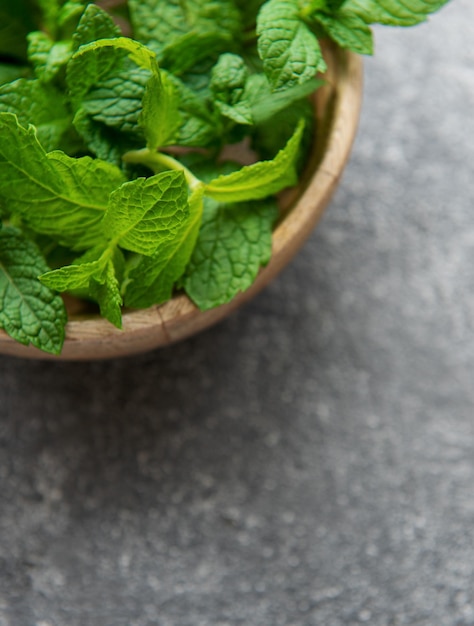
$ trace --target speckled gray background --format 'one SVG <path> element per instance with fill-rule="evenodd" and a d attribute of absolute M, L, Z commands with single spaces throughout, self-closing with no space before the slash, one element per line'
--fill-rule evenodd
<path fill-rule="evenodd" d="M 296 260 L 260 297 L 216 328 L 178 346 L 129 360 L 91 364 L 31 363 L 0 356 L 0 626 L 342 626 L 366 623 L 375 626 L 473 626 L 474 618 L 474 2 L 455 0 L 427 26 L 403 32 L 380 29 L 377 33 L 377 58 L 366 63 L 366 96 L 358 140 L 342 184 L 321 225 Z"/>

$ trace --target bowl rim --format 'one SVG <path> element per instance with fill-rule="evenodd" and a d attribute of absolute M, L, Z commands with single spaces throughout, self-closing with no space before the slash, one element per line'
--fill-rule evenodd
<path fill-rule="evenodd" d="M 169 345 L 205 329 L 221 320 L 264 288 L 283 268 L 302 246 L 318 222 L 338 183 L 350 154 L 357 129 L 362 99 L 363 83 L 363 64 L 360 56 L 330 44 L 324 47 L 328 70 L 324 77 L 325 85 L 316 92 L 313 98 L 317 127 L 313 148 L 298 186 L 280 195 L 281 215 L 273 234 L 271 260 L 260 272 L 250 288 L 238 294 L 231 302 L 207 311 L 200 311 L 185 294 L 178 294 L 166 303 L 141 310 L 125 310 L 123 316 L 123 329 L 119 330 L 97 315 L 71 315 L 66 328 L 66 337 L 61 356 L 48 355 L 32 346 L 25 346 L 17 342 L 0 329 L 0 354 L 39 359 L 80 360 L 96 360 L 136 354 Z"/>

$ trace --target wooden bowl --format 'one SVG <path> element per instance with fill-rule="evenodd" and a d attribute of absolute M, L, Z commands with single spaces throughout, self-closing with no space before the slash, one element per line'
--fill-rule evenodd
<path fill-rule="evenodd" d="M 360 57 L 329 45 L 324 53 L 328 64 L 327 85 L 317 91 L 314 98 L 314 108 L 317 121 L 317 131 L 309 161 L 298 187 L 281 195 L 281 216 L 273 235 L 273 255 L 269 264 L 262 269 L 253 285 L 227 304 L 201 313 L 186 295 L 178 295 L 163 305 L 135 311 L 125 311 L 123 317 L 123 330 L 119 330 L 95 314 L 85 312 L 73 302 L 67 300 L 69 316 L 64 347 L 60 358 L 48 355 L 34 348 L 21 345 L 0 330 L 0 353 L 30 358 L 48 358 L 68 360 L 88 360 L 109 358 L 139 353 L 170 344 L 199 332 L 224 318 L 243 303 L 251 298 L 273 279 L 298 251 L 316 225 L 338 182 L 349 155 L 357 128 L 362 94 L 362 64 Z"/>

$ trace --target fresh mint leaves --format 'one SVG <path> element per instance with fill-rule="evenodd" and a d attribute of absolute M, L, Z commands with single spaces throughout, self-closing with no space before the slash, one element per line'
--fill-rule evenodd
<path fill-rule="evenodd" d="M 114 16 L 88 0 L 2 0 L 0 20 L 0 327 L 15 339 L 56 355 L 61 351 L 67 318 L 60 294 L 66 292 L 95 301 L 102 315 L 120 329 L 123 307 L 140 308 L 167 302 L 176 290 L 183 289 L 201 310 L 226 303 L 250 286 L 271 255 L 272 229 L 278 214 L 274 193 L 295 184 L 311 140 L 313 116 L 308 96 L 324 82 L 315 76 L 326 71 L 320 40 L 326 36 L 344 48 L 364 54 L 373 53 L 371 24 L 409 26 L 422 22 L 448 0 L 150 0 L 128 0 L 119 21 L 132 36 L 124 36 Z M 223 149 L 230 144 L 241 144 L 258 157 L 249 165 L 222 162 Z"/>

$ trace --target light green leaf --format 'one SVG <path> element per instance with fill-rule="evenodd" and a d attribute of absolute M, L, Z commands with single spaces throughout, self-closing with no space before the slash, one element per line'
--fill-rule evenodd
<path fill-rule="evenodd" d="M 428 15 L 435 12 L 444 6 L 449 0 L 410 0 L 408 3 L 407 0 L 346 0 L 343 6 L 344 11 L 355 13 L 362 17 L 366 23 L 370 24 L 377 23 L 394 26 L 410 26 L 415 25 L 426 20 Z"/>
<path fill-rule="evenodd" d="M 144 143 L 141 137 L 127 133 L 123 133 L 118 130 L 99 121 L 95 120 L 81 108 L 76 114 L 73 121 L 74 126 L 85 142 L 89 150 L 97 156 L 97 158 L 107 162 L 117 167 L 122 166 L 122 155 L 128 151 L 137 148 Z"/>
<path fill-rule="evenodd" d="M 324 71 L 326 68 L 318 42 L 315 36 L 300 16 L 300 10 L 295 0 L 270 0 L 263 5 L 259 14 L 257 23 L 258 45 L 259 54 L 263 62 L 265 72 L 274 90 L 285 89 L 305 82 L 314 78 L 318 71 Z"/>
<path fill-rule="evenodd" d="M 58 23 L 58 17 L 60 12 L 61 4 L 58 0 L 35 0 L 41 12 L 41 27 L 56 36 L 56 34 Z"/>
<path fill-rule="evenodd" d="M 100 122 L 123 132 L 137 132 L 139 125 L 143 130 L 148 146 L 154 149 L 166 145 L 173 140 L 181 121 L 178 110 L 179 98 L 172 84 L 165 75 L 161 75 L 154 53 L 138 42 L 122 37 L 111 39 L 103 39 L 81 46 L 74 56 L 68 67 L 68 83 L 76 106 L 82 109 L 81 114 L 76 121 L 76 126 L 86 140 L 91 136 L 90 124 L 85 124 L 84 113 L 91 117 L 94 122 Z M 103 143 L 95 138 L 93 148 Z M 130 68 L 130 61 L 139 66 Z M 123 55 L 130 57 L 128 61 Z"/>
<path fill-rule="evenodd" d="M 202 189 L 198 189 L 189 197 L 189 218 L 181 223 L 173 238 L 163 242 L 155 256 L 151 257 L 143 257 L 137 265 L 130 271 L 129 278 L 125 293 L 125 305 L 134 308 L 144 308 L 165 302 L 171 298 L 173 287 L 178 279 L 182 276 L 188 264 L 195 246 L 201 224 L 203 209 L 203 200 Z"/>
<path fill-rule="evenodd" d="M 80 46 L 85 45 L 100 39 L 116 38 L 120 36 L 120 30 L 115 24 L 109 14 L 96 5 L 90 3 L 83 13 L 73 37 L 73 51 L 76 52 Z"/>
<path fill-rule="evenodd" d="M 66 313 L 62 299 L 45 286 L 40 283 L 37 277 L 49 269 L 36 246 L 31 242 L 22 237 L 18 230 L 10 228 L 0 229 L 0 326 L 14 339 L 25 345 L 31 344 L 47 353 L 60 354 L 64 340 Z"/>
<path fill-rule="evenodd" d="M 153 100 L 149 103 L 149 88 L 154 89 L 155 83 L 160 81 L 159 71 L 154 53 L 138 43 L 123 37 L 118 37 L 113 39 L 104 39 L 81 46 L 68 65 L 67 78 L 69 87 L 77 113 L 74 119 L 74 125 L 89 147 L 98 157 L 118 165 L 122 154 L 143 141 L 142 129 L 140 128 L 143 98 L 147 98 L 147 113 L 144 119 L 145 129 L 148 133 L 147 123 L 151 120 L 156 121 L 156 110 L 161 103 Z"/>
<path fill-rule="evenodd" d="M 106 210 L 110 193 L 122 184 L 124 180 L 120 170 L 109 164 L 87 157 L 73 159 L 60 152 L 46 153 L 37 140 L 34 128 L 25 129 L 18 122 L 17 117 L 9 113 L 0 113 L 0 198 L 7 205 L 10 212 L 21 216 L 27 224 L 37 232 L 51 236 L 56 241 L 77 250 L 88 248 L 103 240 L 103 236 L 100 223 Z"/>
<path fill-rule="evenodd" d="M 66 266 L 44 273 L 39 277 L 42 283 L 48 287 L 62 293 L 63 292 L 88 289 L 92 276 L 99 276 L 105 267 L 107 260 L 102 260 L 100 256 L 96 260 L 87 262 L 82 258 L 78 259 L 73 265 Z"/>
<path fill-rule="evenodd" d="M 114 38 L 108 38 L 97 40 L 82 46 L 79 49 L 74 55 L 72 61 L 77 61 L 84 58 L 95 59 L 99 58 L 98 53 L 102 50 L 106 49 L 118 52 L 123 52 L 127 54 L 131 60 L 139 66 L 152 72 L 157 72 L 157 67 L 156 54 L 144 45 L 139 42 L 126 37 L 118 37 Z"/>
<path fill-rule="evenodd" d="M 257 125 L 267 122 L 276 115 L 301 101 L 306 98 L 324 84 L 324 80 L 312 79 L 283 91 L 273 92 L 272 91 L 267 78 L 261 74 L 255 74 L 250 77 L 245 90 L 244 98 L 249 104 L 254 122 Z"/>
<path fill-rule="evenodd" d="M 120 292 L 120 284 L 117 278 L 113 262 L 109 259 L 101 275 L 97 277 L 92 277 L 90 285 L 90 294 L 99 304 L 101 315 L 118 328 L 122 329 L 122 316 L 121 309 L 123 302 Z"/>
<path fill-rule="evenodd" d="M 295 165 L 304 128 L 304 122 L 301 121 L 287 145 L 270 161 L 262 161 L 246 167 L 232 174 L 220 176 L 205 186 L 205 194 L 220 202 L 236 202 L 264 198 L 279 192 L 286 187 L 296 184 L 297 178 Z"/>
<path fill-rule="evenodd" d="M 120 283 L 117 273 L 122 275 L 124 262 L 122 254 L 114 247 L 99 247 L 90 251 L 80 258 L 72 265 L 66 266 L 43 274 L 39 277 L 41 282 L 49 288 L 60 292 L 75 291 L 82 291 L 98 302 L 102 315 L 120 329 L 122 321 L 121 314 L 122 299 L 120 293 Z"/>
<path fill-rule="evenodd" d="M 146 255 L 152 255 L 159 250 L 181 230 L 189 215 L 188 200 L 187 201 L 188 189 L 183 173 L 178 171 L 167 171 L 146 179 L 140 178 L 124 184 L 111 194 L 109 206 L 103 222 L 104 233 L 122 247 L 131 251 Z"/>
<path fill-rule="evenodd" d="M 71 115 L 67 108 L 63 95 L 56 89 L 50 85 L 44 84 L 37 80 L 20 79 L 12 83 L 0 87 L 0 112 L 9 112 L 17 115 L 20 124 L 24 126 L 32 124 L 36 127 L 38 139 L 47 152 L 59 148 L 64 134 L 68 131 L 72 121 Z"/>
<path fill-rule="evenodd" d="M 45 82 L 51 82 L 64 70 L 72 55 L 72 42 L 69 40 L 55 42 L 45 33 L 41 31 L 35 31 L 28 34 L 28 58 L 34 69 L 36 76 L 41 80 Z"/>
<path fill-rule="evenodd" d="M 372 31 L 361 16 L 355 13 L 342 9 L 332 16 L 321 12 L 317 12 L 312 15 L 313 20 L 321 25 L 328 34 L 340 47 L 348 49 L 360 54 L 373 54 L 373 44 Z"/>
<path fill-rule="evenodd" d="M 83 112 L 90 116 L 94 121 L 103 123 L 121 132 L 136 132 L 139 127 L 139 120 L 142 110 L 142 102 L 147 84 L 150 78 L 149 72 L 132 65 L 119 71 L 113 72 L 110 76 L 103 79 L 97 86 L 93 86 L 83 99 L 81 105 Z"/>
<path fill-rule="evenodd" d="M 168 81 L 172 82 L 179 101 L 178 109 L 181 120 L 181 124 L 176 134 L 175 143 L 181 146 L 191 147 L 208 146 L 219 134 L 220 126 L 218 117 L 210 111 L 203 98 L 187 86 L 178 78 L 166 72 L 162 71 L 162 75 L 165 74 Z"/>
<path fill-rule="evenodd" d="M 235 6 L 233 0 L 210 0 L 206 2 L 199 0 L 169 0 L 158 7 L 155 0 L 129 0 L 129 7 L 135 36 L 157 52 L 161 64 L 175 73 L 181 73 L 208 56 L 226 50 L 241 35 L 241 22 L 240 15 Z"/>
<path fill-rule="evenodd" d="M 249 76 L 247 68 L 243 59 L 239 56 L 234 54 L 228 53 L 221 55 L 217 63 L 212 72 L 211 87 L 214 97 L 214 103 L 220 111 L 222 115 L 240 124 L 246 124 L 251 125 L 253 121 L 250 104 L 245 97 L 245 89 Z"/>
<path fill-rule="evenodd" d="M 261 266 L 266 265 L 270 259 L 272 246 L 272 227 L 277 215 L 277 209 L 274 201 L 260 201 L 237 207 L 230 205 L 220 205 L 216 202 L 207 200 L 202 227 L 188 268 L 184 280 L 185 291 L 201 310 L 206 310 L 230 301 L 239 293 L 244 291 L 252 285 Z"/>
<path fill-rule="evenodd" d="M 143 128 L 148 148 L 154 150 L 173 143 L 182 120 L 179 110 L 180 102 L 179 93 L 165 73 L 161 72 L 156 68 L 147 84 L 143 100 L 139 123 Z"/>

